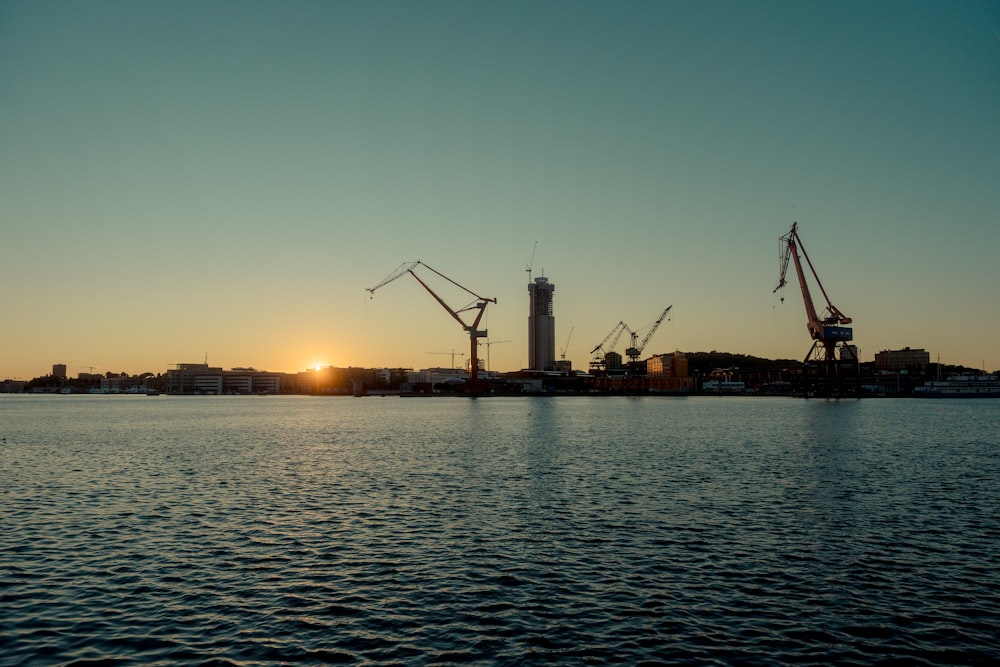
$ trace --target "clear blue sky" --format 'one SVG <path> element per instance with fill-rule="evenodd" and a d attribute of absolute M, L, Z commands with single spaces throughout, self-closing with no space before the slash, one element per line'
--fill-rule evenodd
<path fill-rule="evenodd" d="M 419 367 L 450 362 L 429 352 L 466 351 L 468 339 L 454 321 L 411 279 L 397 281 L 367 300 L 365 292 L 403 261 L 420 259 L 497 303 L 487 310 L 491 340 L 491 367 L 508 371 L 527 364 L 527 264 L 537 241 L 533 270 L 556 284 L 557 344 L 579 369 L 619 319 L 640 330 L 673 303 L 672 318 L 658 330 L 646 352 L 717 350 L 800 359 L 811 346 L 796 286 L 777 296 L 778 240 L 794 221 L 834 303 L 852 318 L 862 361 L 883 349 L 920 346 L 947 363 L 1000 369 L 1000 4 L 993 2 L 167 2 L 0 2 L 0 377 L 34 377 L 63 362 L 70 371 L 161 371 L 180 361 L 294 371 L 316 364 Z"/>

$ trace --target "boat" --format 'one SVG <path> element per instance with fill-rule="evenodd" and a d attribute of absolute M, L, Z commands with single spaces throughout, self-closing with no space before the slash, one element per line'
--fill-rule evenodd
<path fill-rule="evenodd" d="M 702 391 L 706 394 L 743 394 L 746 390 L 746 386 L 744 382 L 740 381 L 714 380 L 708 380 L 702 383 Z"/>
<path fill-rule="evenodd" d="M 983 374 L 979 375 L 967 374 L 951 375 L 947 379 L 928 381 L 922 386 L 913 388 L 913 396 L 924 398 L 1000 398 L 1000 378 L 994 374 Z"/>

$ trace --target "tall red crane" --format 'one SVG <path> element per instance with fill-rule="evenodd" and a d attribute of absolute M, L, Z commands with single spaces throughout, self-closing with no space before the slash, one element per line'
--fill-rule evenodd
<path fill-rule="evenodd" d="M 853 329 L 845 325 L 852 324 L 852 319 L 844 315 L 830 300 L 803 245 L 798 233 L 796 221 L 792 226 L 790 231 L 779 239 L 779 253 L 780 273 L 778 286 L 772 291 L 776 292 L 785 286 L 789 260 L 793 260 L 807 314 L 807 328 L 813 340 L 813 345 L 804 360 L 807 364 L 811 359 L 818 358 L 821 349 L 828 373 L 837 357 L 836 351 L 839 345 L 841 349 L 840 359 L 857 361 L 856 352 L 846 343 L 853 339 Z M 818 314 L 811 295 L 799 252 L 805 259 L 816 283 L 826 301 L 826 307 L 822 316 Z"/>
<path fill-rule="evenodd" d="M 497 302 L 497 298 L 490 298 L 481 296 L 421 261 L 416 261 L 402 264 L 374 287 L 365 289 L 372 295 L 375 291 L 408 273 L 458 322 L 469 335 L 471 344 L 469 380 L 467 386 L 470 391 L 475 391 L 478 387 L 478 339 L 487 337 L 487 330 L 478 328 L 488 304 Z M 457 310 L 448 305 L 429 285 L 414 272 L 420 265 L 474 297 L 474 302 Z M 474 310 L 476 314 L 472 323 L 468 323 L 463 320 L 460 313 Z"/>

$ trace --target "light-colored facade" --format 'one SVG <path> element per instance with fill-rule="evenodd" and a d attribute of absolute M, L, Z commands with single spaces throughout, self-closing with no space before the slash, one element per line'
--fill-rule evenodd
<path fill-rule="evenodd" d="M 536 277 L 533 282 L 528 285 L 529 297 L 528 338 L 528 370 L 553 370 L 556 359 L 555 332 L 555 319 L 553 313 L 553 294 L 556 287 L 545 277 Z"/>
<path fill-rule="evenodd" d="M 249 368 L 237 368 L 227 371 L 219 367 L 211 367 L 207 364 L 179 364 L 173 369 L 168 369 L 166 389 L 169 394 L 229 394 L 278 393 L 282 388 L 281 375 Z"/>
<path fill-rule="evenodd" d="M 456 382 L 464 382 L 468 380 L 468 372 L 464 369 L 435 367 L 431 368 L 420 369 L 413 374 L 411 381 L 417 382 L 434 384 Z M 407 380 L 411 379 L 410 373 Z"/>

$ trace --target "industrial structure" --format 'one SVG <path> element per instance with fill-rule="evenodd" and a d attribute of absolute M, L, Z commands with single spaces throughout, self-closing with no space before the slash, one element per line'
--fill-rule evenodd
<path fill-rule="evenodd" d="M 594 355 L 590 363 L 591 372 L 604 372 L 620 368 L 621 362 L 621 355 L 615 352 L 615 347 L 623 332 L 629 328 L 623 321 L 619 321 L 617 325 L 608 333 L 606 337 L 591 350 L 591 354 Z"/>
<path fill-rule="evenodd" d="M 373 288 L 366 288 L 372 297 L 375 291 L 408 273 L 457 321 L 470 336 L 470 356 L 469 379 L 466 385 L 466 390 L 473 393 L 479 389 L 478 377 L 479 367 L 478 352 L 479 338 L 486 338 L 488 334 L 487 329 L 479 329 L 479 325 L 484 315 L 488 304 L 497 302 L 497 298 L 490 298 L 481 296 L 424 263 L 417 261 L 402 264 Z M 450 306 L 423 280 L 415 273 L 415 269 L 421 266 L 474 297 L 474 301 L 466 306 L 456 309 Z M 472 323 L 465 322 L 460 314 L 468 311 L 476 312 Z"/>
<path fill-rule="evenodd" d="M 555 318 L 553 314 L 553 294 L 556 288 L 546 277 L 540 276 L 528 284 L 529 300 L 528 333 L 528 369 L 540 371 L 553 370 L 555 365 L 556 358 L 555 335 Z"/>
<path fill-rule="evenodd" d="M 671 310 L 672 305 L 666 307 L 659 317 L 649 329 L 642 341 L 637 344 L 637 340 L 638 336 L 637 332 L 630 330 L 631 341 L 630 345 L 626 350 L 626 355 L 629 359 L 629 373 L 633 375 L 645 374 L 645 369 L 640 369 L 640 358 L 647 344 L 662 322 Z"/>
<path fill-rule="evenodd" d="M 646 374 L 639 359 L 645 348 L 660 325 L 672 308 L 671 304 L 665 308 L 658 318 L 649 328 L 641 342 L 638 341 L 638 332 L 630 328 L 624 321 L 620 321 L 607 335 L 604 339 L 591 350 L 591 354 L 595 355 L 590 362 L 591 372 L 605 373 L 621 369 L 621 355 L 615 352 L 615 348 L 623 333 L 628 332 L 630 336 L 630 343 L 625 352 L 628 359 L 626 370 L 628 375 L 635 376 Z"/>
<path fill-rule="evenodd" d="M 570 373 L 572 370 L 572 362 L 566 359 L 566 352 L 573 334 L 575 327 L 571 327 L 570 332 L 565 343 L 560 352 L 560 359 L 554 362 L 554 370 L 564 373 Z"/>
<path fill-rule="evenodd" d="M 806 251 L 797 230 L 797 222 L 792 224 L 791 231 L 779 238 L 779 281 L 773 292 L 777 292 L 786 285 L 786 275 L 790 258 L 794 264 L 807 316 L 807 328 L 813 341 L 812 345 L 804 360 L 805 365 L 812 360 L 822 361 L 827 382 L 832 381 L 838 377 L 838 361 L 849 362 L 853 365 L 856 375 L 858 364 L 857 348 L 848 344 L 853 338 L 853 329 L 847 325 L 852 324 L 852 319 L 843 314 L 830 300 Z M 821 316 L 817 311 L 813 301 L 800 255 L 800 250 L 826 302 L 826 308 Z"/>

